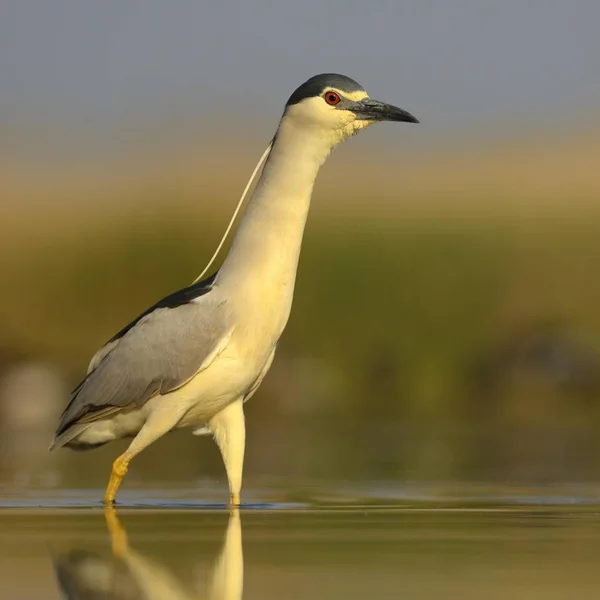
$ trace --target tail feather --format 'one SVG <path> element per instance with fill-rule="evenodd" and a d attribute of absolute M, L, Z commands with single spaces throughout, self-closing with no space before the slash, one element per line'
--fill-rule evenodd
<path fill-rule="evenodd" d="M 92 424 L 90 423 L 75 423 L 64 431 L 55 437 L 52 443 L 49 448 L 50 453 L 51 452 L 59 448 L 64 446 L 80 434 Z"/>

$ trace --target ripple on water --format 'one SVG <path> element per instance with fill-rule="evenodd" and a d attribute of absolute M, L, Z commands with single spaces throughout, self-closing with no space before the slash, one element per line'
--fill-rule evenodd
<path fill-rule="evenodd" d="M 324 486 L 311 486 L 299 491 L 250 489 L 245 492 L 246 501 L 242 507 L 246 510 L 295 510 L 349 508 L 359 507 L 409 509 L 495 508 L 576 507 L 591 507 L 600 506 L 600 486 L 575 484 L 541 487 L 497 486 L 450 483 L 446 484 L 408 484 L 400 486 L 396 484 L 379 483 L 368 487 L 339 486 L 328 488 Z M 152 508 L 218 510 L 226 508 L 226 504 L 219 501 L 223 496 L 222 491 L 208 491 L 189 488 L 170 489 L 124 490 L 119 495 L 118 506 L 124 508 Z M 98 489 L 5 489 L 0 491 L 0 508 L 51 508 L 90 508 L 101 507 L 102 490 Z"/>

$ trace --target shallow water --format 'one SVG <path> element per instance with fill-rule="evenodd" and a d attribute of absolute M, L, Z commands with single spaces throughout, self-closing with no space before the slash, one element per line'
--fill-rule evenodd
<path fill-rule="evenodd" d="M 415 500 L 409 505 L 387 499 L 359 505 L 354 502 L 254 504 L 233 513 L 219 505 L 199 505 L 187 494 L 125 496 L 124 504 L 112 512 L 95 505 L 98 492 L 64 491 L 51 497 L 38 493 L 5 495 L 0 516 L 0 599 L 25 599 L 138 600 L 145 599 L 175 600 L 197 598 L 227 600 L 276 599 L 389 598 L 557 598 L 597 598 L 600 591 L 600 569 L 596 568 L 600 547 L 600 508 L 564 491 L 551 497 L 513 494 L 505 501 L 478 498 Z M 513 500 L 529 498 L 525 506 Z"/>

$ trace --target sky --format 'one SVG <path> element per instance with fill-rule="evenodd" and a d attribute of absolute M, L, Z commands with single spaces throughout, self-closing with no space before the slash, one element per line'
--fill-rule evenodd
<path fill-rule="evenodd" d="M 292 1 L 109 0 L 0 0 L 0 128 L 10 140 L 30 147 L 55 144 L 57 139 L 71 140 L 71 152 L 110 147 L 126 137 L 122 132 L 129 127 L 185 128 L 180 123 L 198 122 L 198 128 L 237 128 L 244 122 L 253 135 L 268 118 L 275 124 L 289 95 L 302 81 L 319 72 L 337 71 L 358 80 L 376 98 L 397 104 L 415 114 L 422 122 L 421 135 L 445 135 L 462 131 L 477 132 L 495 128 L 550 127 L 594 119 L 600 105 L 600 3 L 596 0 L 300 0 Z"/>

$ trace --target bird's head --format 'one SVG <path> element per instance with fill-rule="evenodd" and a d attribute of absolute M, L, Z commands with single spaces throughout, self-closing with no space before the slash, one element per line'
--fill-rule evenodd
<path fill-rule="evenodd" d="M 323 136 L 331 138 L 331 147 L 372 124 L 381 121 L 389 121 L 418 123 L 417 119 L 405 110 L 370 98 L 367 92 L 355 81 L 343 75 L 329 73 L 314 76 L 297 88 L 286 103 L 284 119 L 292 121 L 302 127 L 322 130 Z"/>

